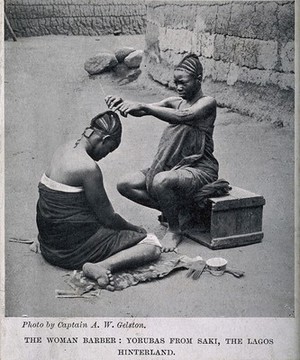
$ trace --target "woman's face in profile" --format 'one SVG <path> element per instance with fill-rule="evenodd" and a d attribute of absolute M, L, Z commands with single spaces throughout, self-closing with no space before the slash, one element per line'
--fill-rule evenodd
<path fill-rule="evenodd" d="M 177 91 L 180 97 L 187 100 L 191 100 L 198 91 L 200 87 L 200 82 L 191 74 L 183 70 L 175 70 L 174 73 L 174 81 L 176 88 Z"/>

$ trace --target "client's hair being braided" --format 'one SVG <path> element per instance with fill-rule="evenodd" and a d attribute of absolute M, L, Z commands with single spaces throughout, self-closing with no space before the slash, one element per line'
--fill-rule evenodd
<path fill-rule="evenodd" d="M 116 148 L 120 145 L 122 132 L 122 127 L 120 119 L 117 113 L 110 110 L 101 113 L 95 116 L 91 121 L 90 126 L 85 129 L 80 139 L 77 140 L 74 146 L 75 149 L 83 136 L 88 137 L 95 131 L 99 133 L 100 132 L 104 136 L 109 135 L 116 144 Z M 90 131 L 90 133 L 87 132 Z"/>
<path fill-rule="evenodd" d="M 122 127 L 121 122 L 119 118 L 118 114 L 110 110 L 108 110 L 95 116 L 91 121 L 90 126 L 93 129 L 98 130 L 105 135 L 108 135 L 117 143 L 118 147 L 121 141 Z"/>

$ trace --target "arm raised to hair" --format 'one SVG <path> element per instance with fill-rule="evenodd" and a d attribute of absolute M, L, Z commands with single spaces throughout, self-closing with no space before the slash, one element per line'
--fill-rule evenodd
<path fill-rule="evenodd" d="M 136 113 L 143 114 L 138 116 L 151 115 L 163 121 L 167 122 L 171 124 L 193 124 L 194 121 L 198 121 L 207 118 L 212 112 L 216 110 L 216 101 L 211 97 L 204 97 L 199 99 L 196 103 L 185 109 L 178 109 L 174 107 L 174 103 L 176 98 L 171 98 L 167 99 L 163 102 L 159 103 L 148 104 L 144 103 L 135 103 L 124 101 L 116 106 L 116 110 L 119 110 L 121 114 L 127 116 L 125 115 L 129 114 L 137 117 Z"/>
<path fill-rule="evenodd" d="M 129 106 L 131 107 L 130 111 L 130 115 L 137 117 L 139 117 L 147 115 L 147 113 L 142 109 L 140 107 L 141 104 L 137 102 L 133 102 L 125 100 L 124 101 L 121 97 L 112 95 L 109 95 L 105 97 L 105 99 L 106 103 L 109 108 L 110 109 L 114 111 L 118 111 L 120 112 L 122 116 L 127 117 L 128 111 L 124 112 L 120 109 L 124 107 L 125 108 L 126 106 L 126 110 Z M 182 98 L 176 97 L 170 97 L 156 103 L 148 104 L 158 107 L 162 107 L 171 108 L 175 106 L 173 105 L 181 99 Z"/>
<path fill-rule="evenodd" d="M 88 168 L 90 169 L 85 169 L 83 177 L 83 185 L 86 197 L 91 207 L 94 211 L 99 221 L 103 226 L 114 229 L 121 230 L 131 230 L 143 233 L 147 232 L 143 228 L 134 225 L 127 221 L 114 211 L 113 207 L 107 196 L 104 186 L 102 173 L 100 169 L 96 163 Z"/>

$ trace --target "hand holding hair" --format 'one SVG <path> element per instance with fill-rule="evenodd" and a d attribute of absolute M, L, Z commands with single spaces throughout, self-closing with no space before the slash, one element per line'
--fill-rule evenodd
<path fill-rule="evenodd" d="M 115 110 L 116 109 L 112 109 L 124 101 L 123 100 L 121 97 L 120 97 L 112 95 L 109 95 L 105 97 L 105 101 L 109 109 L 111 109 Z"/>

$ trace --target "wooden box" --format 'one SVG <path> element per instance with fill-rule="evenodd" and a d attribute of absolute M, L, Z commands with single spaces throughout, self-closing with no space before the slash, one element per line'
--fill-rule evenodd
<path fill-rule="evenodd" d="M 242 189 L 237 187 L 233 187 L 228 196 L 209 198 L 208 204 L 202 212 L 203 223 L 191 228 L 185 230 L 184 234 L 188 237 L 212 249 L 218 249 L 227 248 L 251 244 L 261 242 L 263 237 L 262 226 L 263 206 L 266 200 L 261 196 Z"/>

